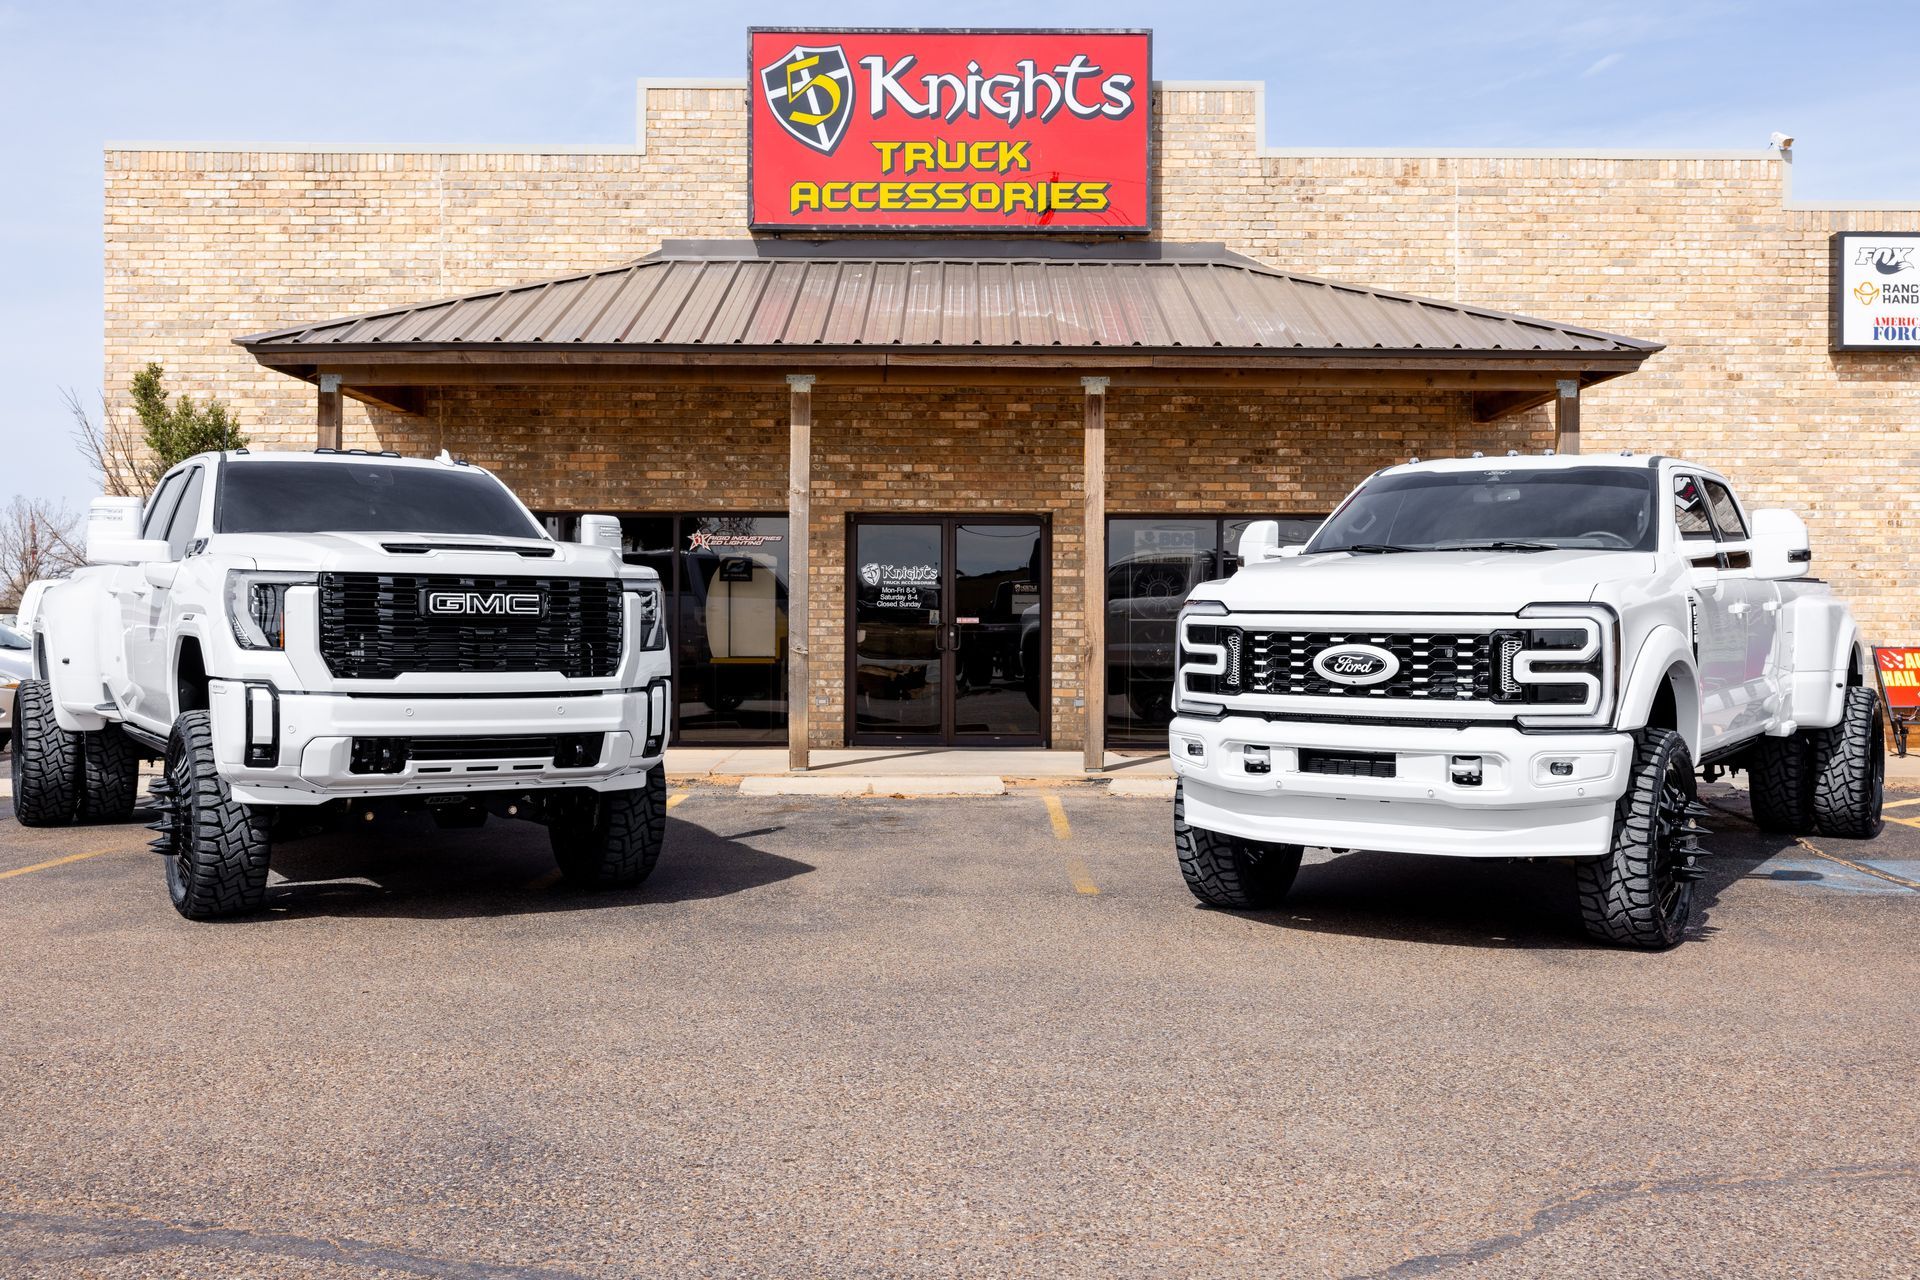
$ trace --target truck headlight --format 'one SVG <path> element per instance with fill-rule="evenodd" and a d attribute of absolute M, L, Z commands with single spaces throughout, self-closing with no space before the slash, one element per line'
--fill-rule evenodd
<path fill-rule="evenodd" d="M 1495 703 L 1517 704 L 1525 709 L 1519 723 L 1533 727 L 1586 727 L 1610 723 L 1618 686 L 1617 669 L 1621 644 L 1617 616 L 1605 606 L 1536 604 L 1519 611 L 1523 627 L 1499 630 L 1489 637 L 1493 667 L 1490 695 Z"/>
<path fill-rule="evenodd" d="M 623 589 L 634 596 L 637 603 L 638 626 L 641 650 L 664 649 L 666 641 L 666 630 L 664 620 L 664 590 L 656 580 L 632 579 L 622 581 Z"/>
<path fill-rule="evenodd" d="M 1239 692 L 1239 659 L 1240 633 L 1238 628 L 1223 625 L 1216 619 L 1224 619 L 1229 612 L 1222 602 L 1212 600 L 1188 601 L 1176 619 L 1176 663 L 1173 706 L 1176 713 L 1217 717 L 1225 711 L 1222 702 L 1195 701 L 1195 695 L 1218 697 Z"/>
<path fill-rule="evenodd" d="M 316 574 L 232 570 L 227 573 L 225 588 L 226 610 L 236 642 L 241 648 L 253 650 L 283 650 L 285 646 L 285 597 L 291 587 L 317 585 Z"/>

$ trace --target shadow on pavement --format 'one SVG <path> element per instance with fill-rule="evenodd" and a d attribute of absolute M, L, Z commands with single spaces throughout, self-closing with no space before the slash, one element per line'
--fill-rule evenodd
<path fill-rule="evenodd" d="M 590 891 L 575 889 L 559 880 L 544 827 L 495 817 L 480 829 L 442 831 L 424 814 L 399 815 L 368 826 L 277 842 L 273 851 L 274 882 L 269 885 L 265 913 L 233 919 L 233 924 L 266 923 L 289 917 L 340 915 L 451 919 L 598 910 L 719 898 L 773 884 L 814 870 L 810 864 L 757 849 L 744 841 L 781 830 L 770 826 L 728 837 L 668 816 L 663 854 L 649 879 L 631 890 Z"/>
<path fill-rule="evenodd" d="M 1568 863 L 1485 860 L 1355 851 L 1303 866 L 1284 906 L 1274 911 L 1241 913 L 1276 927 L 1329 934 L 1491 949 L 1609 950 L 1585 935 L 1578 915 L 1574 868 Z M 1712 919 L 1728 886 L 1752 875 L 1766 860 L 1795 844 L 1791 837 L 1758 832 L 1741 817 L 1724 812 L 1706 820 L 1704 877 L 1695 884 L 1688 943 L 1710 939 L 1719 929 Z"/>

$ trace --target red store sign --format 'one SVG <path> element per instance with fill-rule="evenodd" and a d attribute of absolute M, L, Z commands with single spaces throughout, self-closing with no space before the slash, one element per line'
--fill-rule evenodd
<path fill-rule="evenodd" d="M 1140 234 L 1150 231 L 1149 176 L 1151 37 L 1147 31 L 814 29 L 752 28 L 749 37 L 749 222 L 755 230 L 1088 231 Z"/>

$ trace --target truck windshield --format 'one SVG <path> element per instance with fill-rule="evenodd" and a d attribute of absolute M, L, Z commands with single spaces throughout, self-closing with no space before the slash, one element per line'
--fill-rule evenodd
<path fill-rule="evenodd" d="M 4 624 L 0 624 L 0 649 L 19 650 L 27 650 L 31 648 L 31 643 L 24 634 Z"/>
<path fill-rule="evenodd" d="M 466 470 L 340 462 L 263 460 L 234 462 L 224 469 L 214 527 L 220 533 L 305 533 L 386 531 L 411 533 L 536 538 L 546 536 L 500 485 L 484 474 Z"/>
<path fill-rule="evenodd" d="M 1597 467 L 1539 470 L 1491 466 L 1485 471 L 1416 472 L 1376 477 L 1366 482 L 1328 522 L 1307 547 L 1304 554 L 1346 551 L 1373 553 L 1400 551 L 1479 550 L 1522 552 L 1561 549 L 1653 550 L 1657 536 L 1651 470 Z"/>

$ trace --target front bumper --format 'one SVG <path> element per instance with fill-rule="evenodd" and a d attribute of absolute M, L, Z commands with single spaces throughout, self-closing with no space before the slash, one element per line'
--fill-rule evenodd
<path fill-rule="evenodd" d="M 209 697 L 216 760 L 237 801 L 250 804 L 314 805 L 335 799 L 581 787 L 604 791 L 638 788 L 663 755 L 672 703 L 670 682 L 659 678 L 643 688 L 578 694 L 370 696 L 274 691 L 268 700 L 259 691 L 271 686 L 224 680 L 210 682 Z M 579 734 L 605 735 L 598 761 L 581 767 L 558 767 L 551 757 L 535 760 L 513 755 L 461 754 L 458 759 L 407 760 L 397 773 L 355 772 L 352 767 L 354 738 L 446 739 Z M 272 749 L 260 744 L 271 721 Z"/>
<path fill-rule="evenodd" d="M 1195 827 L 1255 841 L 1466 857 L 1592 857 L 1606 852 L 1611 842 L 1615 803 L 1626 789 L 1633 751 L 1632 736 L 1621 733 L 1525 733 L 1514 727 L 1462 727 L 1283 722 L 1230 716 L 1217 720 L 1178 716 L 1170 727 L 1170 751 L 1182 787 L 1185 822 Z M 1301 772 L 1300 750 L 1392 754 L 1396 775 L 1390 778 Z M 1481 782 L 1475 787 L 1454 782 L 1453 759 L 1460 756 L 1479 757 Z M 1267 749 L 1270 773 L 1248 771 L 1248 747 Z M 1570 764 L 1569 776 L 1552 775 L 1553 762 Z"/>

